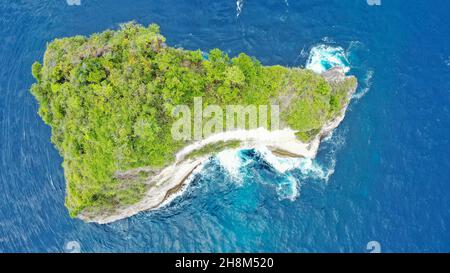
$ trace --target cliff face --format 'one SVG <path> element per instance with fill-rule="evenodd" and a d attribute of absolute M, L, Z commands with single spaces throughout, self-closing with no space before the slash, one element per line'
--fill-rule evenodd
<path fill-rule="evenodd" d="M 354 78 L 351 76 L 346 76 L 343 68 L 336 66 L 338 67 L 334 67 L 326 71 L 321 74 L 329 83 L 340 83 L 345 81 L 345 80 L 349 78 Z"/>
<path fill-rule="evenodd" d="M 149 208 L 158 204 L 161 198 L 156 198 L 153 205 L 142 205 L 143 200 L 150 200 L 149 194 L 158 180 L 154 179 L 179 162 L 177 154 L 187 146 L 193 144 L 191 140 L 180 140 L 173 137 L 171 129 L 176 119 L 172 114 L 178 105 L 191 105 L 195 97 L 202 97 L 204 105 L 269 105 L 277 101 L 281 106 L 281 122 L 286 131 L 277 137 L 293 145 L 290 150 L 286 146 L 284 152 L 300 155 L 305 154 L 304 150 L 313 153 L 324 127 L 334 127 L 329 123 L 341 117 L 349 99 L 348 90 L 356 87 L 356 80 L 335 70 L 328 72 L 322 76 L 308 70 L 278 66 L 263 66 L 259 61 L 243 53 L 233 58 L 218 49 L 209 51 L 208 59 L 204 59 L 201 51 L 191 51 L 167 46 L 157 24 L 146 27 L 130 23 L 115 31 L 108 30 L 88 37 L 78 36 L 54 40 L 48 45 L 42 64 L 36 62 L 31 69 L 36 81 L 31 90 L 40 105 L 39 114 L 52 129 L 52 140 L 64 160 L 63 164 L 67 186 L 66 205 L 71 215 L 87 219 L 96 215 L 113 215 L 132 206 Z M 260 144 L 277 147 L 279 141 L 269 132 L 262 132 L 262 137 L 250 138 L 246 132 L 238 138 L 230 138 L 245 146 Z M 212 146 L 201 146 L 203 150 L 191 151 L 197 154 L 194 159 L 208 154 Z M 158 183 L 164 193 L 162 198 L 172 188 Z"/>

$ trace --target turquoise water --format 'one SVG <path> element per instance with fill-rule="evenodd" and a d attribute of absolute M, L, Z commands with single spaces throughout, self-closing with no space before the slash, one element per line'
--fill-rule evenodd
<path fill-rule="evenodd" d="M 153 1 L 81 0 L 79 5 L 70 5 L 65 1 L 0 1 L 0 110 L 0 252 L 61 252 L 69 250 L 73 240 L 82 252 L 107 252 L 254 251 L 269 252 L 365 252 L 368 241 L 378 241 L 383 252 L 450 252 L 450 247 L 450 76 L 450 26 L 448 1 L 382 1 L 380 6 L 369 6 L 365 0 L 341 1 L 295 1 L 289 0 L 253 1 Z M 107 225 L 87 224 L 69 217 L 64 205 L 65 185 L 61 158 L 50 142 L 50 130 L 36 114 L 37 104 L 27 90 L 33 82 L 30 72 L 31 63 L 42 58 L 46 43 L 54 38 L 98 32 L 130 20 L 143 24 L 158 23 L 169 45 L 206 51 L 218 46 L 233 56 L 241 52 L 257 57 L 265 65 L 305 66 L 317 70 L 339 65 L 349 68 L 347 73 L 359 77 L 359 86 L 342 124 L 322 143 L 316 160 L 297 159 L 285 160 L 275 158 L 264 150 L 249 150 L 225 153 L 206 164 L 202 173 L 196 176 L 185 194 L 163 209 L 145 213 Z"/>

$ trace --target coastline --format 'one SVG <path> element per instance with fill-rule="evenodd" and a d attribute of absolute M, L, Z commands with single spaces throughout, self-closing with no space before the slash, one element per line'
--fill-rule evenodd
<path fill-rule="evenodd" d="M 250 149 L 264 146 L 277 156 L 315 158 L 320 144 L 321 140 L 330 134 L 343 121 L 347 109 L 353 94 L 356 90 L 356 87 L 348 91 L 347 100 L 339 115 L 322 126 L 321 130 L 314 139 L 307 143 L 301 142 L 295 135 L 295 131 L 289 128 L 285 128 L 277 131 L 269 131 L 263 127 L 250 130 L 241 130 L 227 131 L 212 135 L 204 139 L 188 145 L 179 151 L 176 155 L 175 163 L 164 168 L 146 182 L 149 187 L 143 199 L 135 204 L 125 207 L 119 208 L 112 214 L 106 213 L 93 215 L 81 212 L 77 217 L 87 222 L 93 222 L 101 224 L 106 224 L 135 215 L 142 211 L 155 210 L 170 204 L 175 198 L 182 195 L 188 187 L 193 178 L 193 174 L 201 171 L 203 166 L 213 154 L 211 153 L 192 159 L 186 158 L 190 153 L 207 145 L 221 141 L 229 141 L 238 140 L 242 143 L 235 149 Z M 344 71 L 338 68 L 333 68 L 322 74 L 328 81 L 339 81 L 349 76 L 345 76 Z"/>

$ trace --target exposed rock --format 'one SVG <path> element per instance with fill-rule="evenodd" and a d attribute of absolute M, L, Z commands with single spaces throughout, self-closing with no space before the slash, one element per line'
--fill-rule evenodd
<path fill-rule="evenodd" d="M 345 80 L 346 76 L 343 68 L 341 67 L 336 66 L 326 71 L 321 74 L 328 82 L 341 82 Z"/>

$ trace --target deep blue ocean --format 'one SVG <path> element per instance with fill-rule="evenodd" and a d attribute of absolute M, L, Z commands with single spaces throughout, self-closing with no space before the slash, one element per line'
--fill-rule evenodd
<path fill-rule="evenodd" d="M 319 0 L 315 1 L 273 0 L 160 1 L 78 0 L 0 0 L 0 252 L 68 252 L 74 244 L 84 252 L 368 252 L 368 242 L 376 241 L 382 252 L 450 252 L 450 1 L 410 1 L 380 0 L 381 5 L 369 5 L 366 0 Z M 213 158 L 193 180 L 185 193 L 160 210 L 147 212 L 107 225 L 89 224 L 70 218 L 64 205 L 65 185 L 61 157 L 50 141 L 50 129 L 37 114 L 38 104 L 28 90 L 33 82 L 30 67 L 35 60 L 41 60 L 47 43 L 55 38 L 99 32 L 131 20 L 142 24 L 157 23 L 170 46 L 208 51 L 216 46 L 233 56 L 243 52 L 256 57 L 265 65 L 305 66 L 313 50 L 342 49 L 351 71 L 347 73 L 358 77 L 359 87 L 340 126 L 322 143 L 316 160 L 283 160 L 272 157 L 263 151 L 248 150 Z"/>

